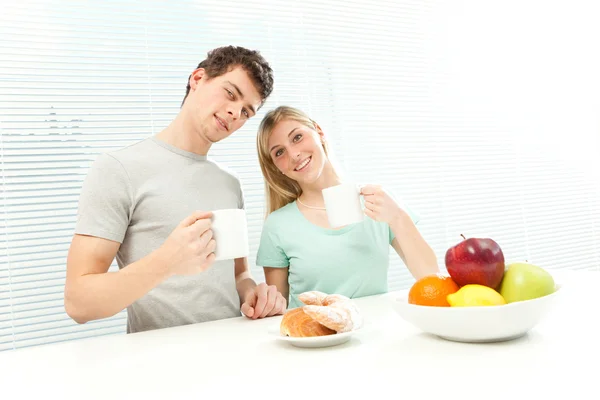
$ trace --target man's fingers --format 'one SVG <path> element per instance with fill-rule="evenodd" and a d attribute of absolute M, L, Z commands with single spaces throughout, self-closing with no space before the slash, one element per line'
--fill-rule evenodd
<path fill-rule="evenodd" d="M 252 318 L 254 315 L 254 309 L 247 303 L 243 303 L 241 309 L 242 313 L 246 316 L 250 318 Z"/>
<path fill-rule="evenodd" d="M 209 219 L 198 219 L 191 225 L 191 229 L 195 230 L 194 231 L 194 235 L 200 236 L 208 230 L 209 230 L 212 224 L 211 220 Z"/>
<path fill-rule="evenodd" d="M 283 314 L 285 311 L 287 303 L 283 296 L 279 295 L 278 297 L 276 310 L 275 314 Z"/>
<path fill-rule="evenodd" d="M 205 248 L 212 239 L 214 241 L 213 237 L 213 233 L 211 229 L 207 229 L 207 230 L 203 232 L 200 236 L 200 244 L 201 248 Z"/>
<path fill-rule="evenodd" d="M 213 239 L 211 234 L 211 239 L 208 243 L 206 247 L 207 253 L 210 255 L 212 252 L 214 256 L 214 252 L 216 248 L 216 241 Z"/>
<path fill-rule="evenodd" d="M 262 315 L 263 312 L 267 303 L 267 286 L 262 283 L 256 287 L 254 291 L 256 298 L 256 303 L 254 307 L 254 314 L 253 318 L 257 318 Z"/>
<path fill-rule="evenodd" d="M 281 295 L 280 296 L 280 302 L 281 302 L 278 314 L 284 314 L 286 311 L 288 304 L 288 300 Z"/>
<path fill-rule="evenodd" d="M 205 263 L 209 265 L 212 265 L 216 257 L 214 253 L 212 251 L 211 254 L 210 252 L 206 258 L 206 262 Z"/>
<path fill-rule="evenodd" d="M 241 307 L 241 310 L 243 314 L 250 318 L 254 318 L 256 314 L 255 308 L 256 300 L 256 295 L 253 290 L 245 300 Z"/>
<path fill-rule="evenodd" d="M 202 219 L 210 219 L 212 216 L 212 212 L 200 211 L 196 211 L 191 214 L 182 220 L 179 225 L 182 227 L 187 227 L 195 223 L 197 220 Z"/>
<path fill-rule="evenodd" d="M 268 316 L 271 316 L 284 313 L 286 306 L 286 302 L 282 295 L 278 293 L 277 292 L 277 297 L 274 308 L 272 310 L 269 314 Z"/>
<path fill-rule="evenodd" d="M 267 299 L 266 304 L 263 311 L 261 312 L 260 317 L 263 318 L 270 314 L 273 309 L 276 305 L 277 298 L 278 292 L 275 286 L 269 286 L 267 292 Z"/>
<path fill-rule="evenodd" d="M 208 262 L 208 258 L 211 254 L 215 257 L 214 253 L 216 246 L 216 242 L 214 239 L 210 239 L 206 245 L 202 244 L 202 248 L 201 255 L 207 259 Z"/>

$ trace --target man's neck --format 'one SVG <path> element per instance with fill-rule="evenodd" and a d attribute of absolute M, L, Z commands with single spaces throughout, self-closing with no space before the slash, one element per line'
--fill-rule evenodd
<path fill-rule="evenodd" d="M 173 146 L 186 151 L 200 155 L 207 155 L 212 143 L 205 139 L 201 133 L 194 130 L 192 123 L 187 121 L 184 115 L 180 112 L 174 120 L 164 129 L 156 135 L 157 138 Z"/>

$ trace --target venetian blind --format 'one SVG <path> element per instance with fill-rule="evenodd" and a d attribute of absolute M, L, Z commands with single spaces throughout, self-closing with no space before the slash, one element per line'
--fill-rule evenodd
<path fill-rule="evenodd" d="M 246 197 L 253 274 L 258 281 L 265 279 L 254 263 L 264 212 L 263 182 L 255 151 L 255 131 L 265 111 L 283 103 L 305 109 L 325 130 L 337 159 L 347 174 L 360 183 L 380 183 L 420 214 L 419 230 L 435 250 L 442 269 L 445 250 L 460 239 L 460 234 L 489 236 L 499 241 L 509 260 L 527 259 L 549 268 L 600 269 L 600 211 L 598 103 L 598 62 L 592 49 L 593 38 L 599 37 L 591 3 L 496 2 L 415 0 L 387 1 L 217 1 L 116 1 L 90 2 L 48 0 L 4 2 L 0 19 L 0 121 L 2 197 L 0 268 L 0 351 L 125 331 L 125 311 L 111 318 L 78 326 L 65 314 L 63 302 L 66 256 L 74 227 L 79 191 L 88 167 L 99 153 L 122 147 L 159 132 L 178 112 L 188 74 L 211 48 L 232 43 L 261 50 L 276 73 L 275 91 L 258 116 L 224 142 L 213 147 L 209 156 L 233 169 L 241 178 Z M 413 281 L 399 258 L 391 251 L 390 290 L 407 288 Z"/>

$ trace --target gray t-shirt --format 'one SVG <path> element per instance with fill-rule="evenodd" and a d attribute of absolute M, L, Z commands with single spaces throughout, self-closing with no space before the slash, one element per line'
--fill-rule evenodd
<path fill-rule="evenodd" d="M 231 208 L 245 208 L 240 182 L 234 175 L 203 156 L 188 152 L 172 146 L 154 137 L 150 137 L 127 147 L 99 155 L 91 167 L 83 185 L 79 200 L 78 219 L 74 233 L 99 237 L 122 243 L 115 258 L 120 269 L 144 257 L 161 246 L 176 226 L 186 217 L 196 210 L 208 211 Z M 192 276 L 175 276 L 165 280 L 127 308 L 127 332 L 129 333 L 240 316 L 240 301 L 236 290 L 233 260 L 217 261 L 205 272 Z"/>

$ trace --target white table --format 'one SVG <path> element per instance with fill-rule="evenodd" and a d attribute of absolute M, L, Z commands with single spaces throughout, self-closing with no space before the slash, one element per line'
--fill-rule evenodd
<path fill-rule="evenodd" d="M 600 272 L 555 273 L 565 287 L 553 311 L 546 320 L 525 336 L 514 341 L 490 344 L 468 344 L 446 341 L 422 333 L 406 323 L 393 311 L 384 297 L 376 296 L 356 300 L 366 320 L 366 326 L 347 343 L 334 347 L 318 349 L 301 349 L 274 339 L 267 331 L 278 324 L 282 316 L 259 320 L 238 318 L 127 335 L 107 336 L 0 353 L 0 399 L 44 398 L 52 394 L 61 399 L 218 398 L 245 396 L 251 398 L 328 398 L 461 399 L 538 399 L 555 394 L 577 398 L 596 398 L 600 376 L 600 301 Z"/>

